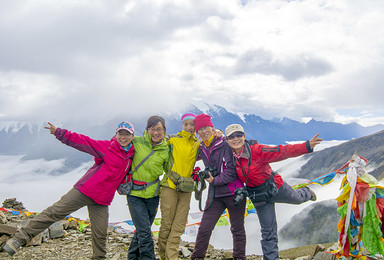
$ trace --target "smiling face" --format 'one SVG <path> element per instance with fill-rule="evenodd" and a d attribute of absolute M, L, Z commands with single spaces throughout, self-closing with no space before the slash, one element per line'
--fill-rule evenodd
<path fill-rule="evenodd" d="M 164 137 L 164 127 L 161 122 L 158 122 L 157 124 L 147 129 L 148 132 L 151 136 L 152 142 L 157 143 L 161 142 Z"/>
<path fill-rule="evenodd" d="M 197 132 L 202 140 L 204 141 L 208 141 L 214 133 L 214 128 L 210 126 L 206 126 L 201 128 L 197 131 Z"/>
<path fill-rule="evenodd" d="M 131 142 L 134 136 L 134 135 L 129 132 L 126 130 L 120 129 L 116 134 L 116 139 L 119 144 L 124 147 L 127 147 Z"/>
<path fill-rule="evenodd" d="M 192 133 L 196 133 L 195 132 L 194 120 L 192 119 L 187 119 L 186 121 L 185 119 L 182 125 L 184 131 L 188 132 L 194 134 Z"/>
<path fill-rule="evenodd" d="M 245 141 L 245 133 L 241 132 L 236 132 L 228 136 L 227 137 L 226 139 L 231 148 L 235 150 L 236 153 L 240 152 L 244 145 Z"/>

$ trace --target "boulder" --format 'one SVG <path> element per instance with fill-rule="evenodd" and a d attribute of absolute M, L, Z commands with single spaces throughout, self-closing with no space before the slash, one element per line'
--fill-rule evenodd
<path fill-rule="evenodd" d="M 3 224 L 0 224 L 0 235 L 2 234 L 6 234 L 11 236 L 12 235 L 16 233 L 17 229 L 16 227 L 11 226 Z"/>
<path fill-rule="evenodd" d="M 37 235 L 33 238 L 32 239 L 29 243 L 26 244 L 26 246 L 40 246 L 42 244 L 43 240 L 43 232 L 41 232 L 41 233 Z"/>
<path fill-rule="evenodd" d="M 335 255 L 334 255 L 330 253 L 324 252 L 320 252 L 318 253 L 314 256 L 313 260 L 332 260 L 336 259 Z"/>
<path fill-rule="evenodd" d="M 54 223 L 48 228 L 49 232 L 49 237 L 53 239 L 58 238 L 65 236 L 66 232 L 64 231 L 62 222 L 61 220 Z"/>
<path fill-rule="evenodd" d="M 8 198 L 10 199 L 6 199 L 3 203 L 3 207 L 5 208 L 18 210 L 27 211 L 25 207 L 24 208 L 23 203 L 17 201 L 16 198 Z"/>
<path fill-rule="evenodd" d="M 325 250 L 325 246 L 320 244 L 319 243 L 316 247 L 314 252 L 313 255 L 314 256 L 320 252 L 326 251 Z"/>
<path fill-rule="evenodd" d="M 192 253 L 187 247 L 181 246 L 180 249 L 182 255 L 187 258 L 190 257 L 190 256 Z"/>
<path fill-rule="evenodd" d="M 5 224 L 7 221 L 7 219 L 5 215 L 1 210 L 0 213 L 0 224 Z"/>

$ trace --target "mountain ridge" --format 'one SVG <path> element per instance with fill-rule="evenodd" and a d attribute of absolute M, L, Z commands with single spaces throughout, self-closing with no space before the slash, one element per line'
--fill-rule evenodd
<path fill-rule="evenodd" d="M 380 131 L 366 136 L 354 139 L 336 146 L 330 147 L 318 152 L 312 153 L 307 163 L 301 168 L 297 177 L 310 179 L 335 170 L 339 168 L 352 157 L 352 156 L 356 151 L 360 157 L 361 156 L 368 160 L 368 172 L 379 180 L 384 179 L 384 131 Z M 303 156 L 308 157 L 308 154 Z"/>
<path fill-rule="evenodd" d="M 284 117 L 280 119 L 267 120 L 255 114 L 244 114 L 240 115 L 229 111 L 223 107 L 216 105 L 208 105 L 204 111 L 193 105 L 189 105 L 188 111 L 197 114 L 204 112 L 208 114 L 212 117 L 212 121 L 215 127 L 224 131 L 227 126 L 234 123 L 241 124 L 244 128 L 248 139 L 256 139 L 261 143 L 274 145 L 286 143 L 288 141 L 304 141 L 319 133 L 324 140 L 349 140 L 371 134 L 384 129 L 384 125 L 378 125 L 370 127 L 364 127 L 354 123 L 345 125 L 338 123 L 317 121 L 313 119 L 307 123 L 303 123 Z M 0 154 L 9 155 L 24 155 L 23 160 L 42 158 L 49 160 L 61 158 L 67 158 L 66 166 L 73 167 L 79 166 L 82 162 L 89 161 L 89 155 L 77 152 L 52 140 L 52 138 L 44 128 L 44 122 L 18 122 L 12 121 L 8 125 L 4 122 L 0 122 Z M 91 137 L 95 139 L 110 139 L 113 135 L 117 123 L 126 120 L 126 117 L 119 116 L 111 119 L 101 124 L 88 124 L 75 118 L 70 122 L 62 122 L 56 125 Z M 173 113 L 165 114 L 157 113 L 166 119 L 167 133 L 174 134 L 181 130 L 181 126 L 180 117 L 181 113 Z M 131 122 L 135 125 L 136 135 L 141 135 L 145 128 L 147 118 L 132 118 Z"/>

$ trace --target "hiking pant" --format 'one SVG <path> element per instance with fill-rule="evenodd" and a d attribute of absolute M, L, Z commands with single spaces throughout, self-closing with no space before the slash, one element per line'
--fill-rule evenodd
<path fill-rule="evenodd" d="M 24 227 L 20 228 L 14 236 L 23 246 L 34 237 L 56 222 L 63 219 L 70 214 L 85 206 L 87 206 L 91 224 L 93 252 L 92 259 L 106 259 L 106 243 L 109 213 L 108 212 L 108 206 L 97 204 L 93 200 L 73 187 L 68 193 L 61 197 L 61 199 L 46 209 L 29 221 Z"/>
<path fill-rule="evenodd" d="M 128 251 L 128 259 L 131 260 L 137 259 L 138 260 L 151 260 L 155 259 L 154 246 L 152 235 L 151 227 L 154 221 L 159 203 L 159 196 L 147 199 L 135 196 L 127 195 L 127 200 L 130 213 L 134 225 L 136 229 L 129 248 Z"/>
<path fill-rule="evenodd" d="M 184 232 L 187 220 L 190 207 L 191 192 L 179 192 L 174 189 L 168 187 L 162 186 L 160 197 L 160 206 L 162 219 L 161 220 L 161 224 L 159 232 L 158 244 L 159 248 L 160 259 L 165 259 L 169 260 L 178 259 L 178 248 L 181 240 L 181 236 Z"/>
<path fill-rule="evenodd" d="M 261 245 L 263 253 L 263 260 L 274 260 L 279 259 L 278 248 L 278 243 L 277 226 L 275 208 L 275 203 L 301 204 L 311 199 L 312 195 L 309 189 L 305 187 L 301 189 L 295 190 L 288 184 L 284 182 L 270 202 L 262 204 L 258 203 L 254 203 L 259 220 L 261 228 Z"/>
<path fill-rule="evenodd" d="M 204 211 L 201 221 L 196 240 L 194 250 L 191 256 L 191 259 L 204 259 L 211 235 L 214 228 L 221 215 L 222 215 L 225 209 L 228 209 L 231 227 L 230 229 L 232 233 L 233 243 L 233 259 L 246 259 L 245 249 L 246 245 L 246 237 L 244 225 L 244 220 L 245 208 L 246 200 L 244 199 L 240 202 L 238 207 L 235 207 L 233 200 L 236 196 L 226 196 L 228 197 L 214 198 L 212 204 L 208 209 Z"/>

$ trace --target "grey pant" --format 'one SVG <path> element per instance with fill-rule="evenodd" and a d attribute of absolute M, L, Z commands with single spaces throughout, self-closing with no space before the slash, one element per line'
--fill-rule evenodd
<path fill-rule="evenodd" d="M 270 203 L 261 204 L 257 203 L 254 203 L 259 220 L 261 228 L 261 236 L 262 238 L 261 243 L 263 254 L 263 260 L 274 260 L 279 259 L 278 247 L 277 225 L 275 207 L 275 203 L 300 204 L 305 202 L 311 199 L 312 195 L 308 188 L 304 188 L 295 190 L 288 184 L 285 181 L 284 184 L 280 187 L 278 191 L 272 199 Z"/>
<path fill-rule="evenodd" d="M 106 243 L 109 213 L 108 212 L 108 206 L 97 204 L 93 200 L 73 187 L 68 193 L 61 197 L 61 199 L 37 215 L 27 223 L 25 227 L 20 228 L 17 232 L 14 237 L 20 241 L 22 245 L 24 245 L 29 242 L 32 238 L 42 232 L 52 224 L 64 218 L 75 211 L 87 205 L 92 228 L 93 255 L 91 259 L 102 259 L 106 257 Z"/>

